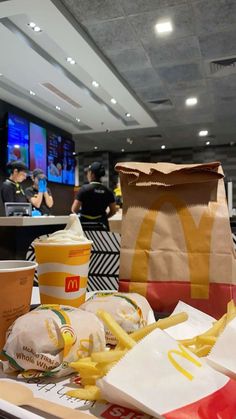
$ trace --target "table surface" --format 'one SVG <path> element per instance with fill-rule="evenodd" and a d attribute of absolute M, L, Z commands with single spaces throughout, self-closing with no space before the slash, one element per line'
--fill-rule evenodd
<path fill-rule="evenodd" d="M 69 215 L 64 215 L 66 216 L 49 216 L 27 217 L 0 217 L 0 227 L 2 226 L 6 227 L 7 226 L 17 226 L 21 227 L 28 226 L 52 225 L 67 224 Z"/>

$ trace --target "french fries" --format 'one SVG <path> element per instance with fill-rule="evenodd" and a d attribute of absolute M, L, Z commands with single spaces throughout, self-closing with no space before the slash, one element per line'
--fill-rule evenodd
<path fill-rule="evenodd" d="M 194 337 L 192 339 L 180 340 L 178 342 L 185 346 L 195 354 L 199 357 L 207 356 L 210 352 L 214 344 L 216 343 L 217 339 L 223 331 L 228 323 L 236 316 L 236 309 L 233 299 L 227 305 L 227 311 L 219 320 L 215 322 L 211 328 L 202 334 Z"/>
<path fill-rule="evenodd" d="M 137 342 L 141 340 L 156 328 L 165 329 L 180 323 L 186 321 L 188 317 L 186 313 L 179 313 L 157 321 L 157 322 L 139 329 L 128 335 L 112 317 L 109 313 L 100 310 L 97 314 L 117 340 L 117 346 L 113 349 L 101 352 L 93 352 L 90 357 L 83 358 L 69 364 L 80 376 L 82 388 L 74 390 L 68 391 L 67 395 L 81 399 L 94 401 L 101 400 L 101 395 L 100 390 L 96 385 L 97 380 L 105 376 L 116 363 L 131 349 L 135 346 Z M 222 316 L 219 320 L 215 322 L 211 328 L 205 332 L 190 339 L 180 340 L 179 342 L 190 350 L 199 357 L 207 356 L 216 342 L 218 337 L 223 331 L 225 327 L 236 315 L 236 308 L 232 299 L 227 306 L 227 313 Z"/>
<path fill-rule="evenodd" d="M 112 317 L 109 313 L 99 310 L 97 314 L 111 332 L 117 338 L 118 343 L 115 349 L 101 352 L 93 352 L 90 357 L 83 358 L 69 364 L 70 367 L 75 369 L 75 371 L 79 374 L 83 388 L 68 391 L 67 395 L 81 399 L 94 401 L 95 400 L 101 400 L 101 396 L 99 388 L 96 385 L 96 380 L 106 375 L 110 370 L 128 351 L 134 347 L 139 340 L 143 338 L 155 329 L 158 328 L 164 329 L 173 326 L 186 320 L 188 317 L 186 313 L 180 313 L 158 321 L 155 323 L 140 329 L 128 335 Z"/>

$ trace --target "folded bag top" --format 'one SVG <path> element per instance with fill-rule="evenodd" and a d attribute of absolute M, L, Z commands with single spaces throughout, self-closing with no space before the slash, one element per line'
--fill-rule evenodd
<path fill-rule="evenodd" d="M 144 186 L 156 185 L 163 186 L 168 186 L 180 184 L 195 183 L 207 182 L 220 179 L 224 177 L 220 162 L 215 162 L 199 164 L 185 164 L 187 165 L 168 163 L 148 163 L 127 162 L 123 163 L 116 163 L 115 169 L 127 178 L 127 182 L 129 185 Z"/>

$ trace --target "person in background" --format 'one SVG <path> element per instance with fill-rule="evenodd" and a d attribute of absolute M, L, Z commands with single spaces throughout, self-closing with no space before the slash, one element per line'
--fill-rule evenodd
<path fill-rule="evenodd" d="M 33 184 L 32 186 L 26 189 L 25 193 L 28 200 L 32 205 L 35 208 L 39 211 L 41 215 L 50 215 L 50 210 L 53 205 L 53 198 L 50 190 L 47 186 L 47 182 L 46 177 L 42 169 L 35 169 L 32 174 L 32 178 Z"/>
<path fill-rule="evenodd" d="M 116 186 L 113 192 L 114 192 L 116 204 L 119 208 L 122 208 L 123 201 L 122 196 L 120 181 L 119 178 L 116 185 Z"/>
<path fill-rule="evenodd" d="M 101 179 L 105 174 L 105 169 L 103 165 L 99 162 L 93 162 L 89 167 L 87 173 L 87 177 L 89 184 L 86 184 L 81 187 L 72 205 L 71 210 L 74 213 L 78 213 L 80 210 L 80 219 L 81 223 L 86 222 L 98 222 L 102 223 L 109 229 L 108 219 L 116 213 L 116 206 L 114 196 L 111 190 L 101 183 Z M 105 211 L 109 208 L 108 212 Z"/>
<path fill-rule="evenodd" d="M 9 172 L 9 178 L 4 181 L 1 190 L 1 197 L 3 203 L 8 202 L 28 202 L 24 191 L 21 185 L 22 182 L 26 179 L 28 171 L 27 166 L 23 162 L 19 161 L 15 161 L 7 163 L 7 168 Z"/>

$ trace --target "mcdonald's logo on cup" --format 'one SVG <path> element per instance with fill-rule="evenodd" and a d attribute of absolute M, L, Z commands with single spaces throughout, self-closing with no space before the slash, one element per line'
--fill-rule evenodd
<path fill-rule="evenodd" d="M 65 292 L 75 292 L 79 290 L 80 286 L 80 276 L 70 276 L 65 278 Z"/>

